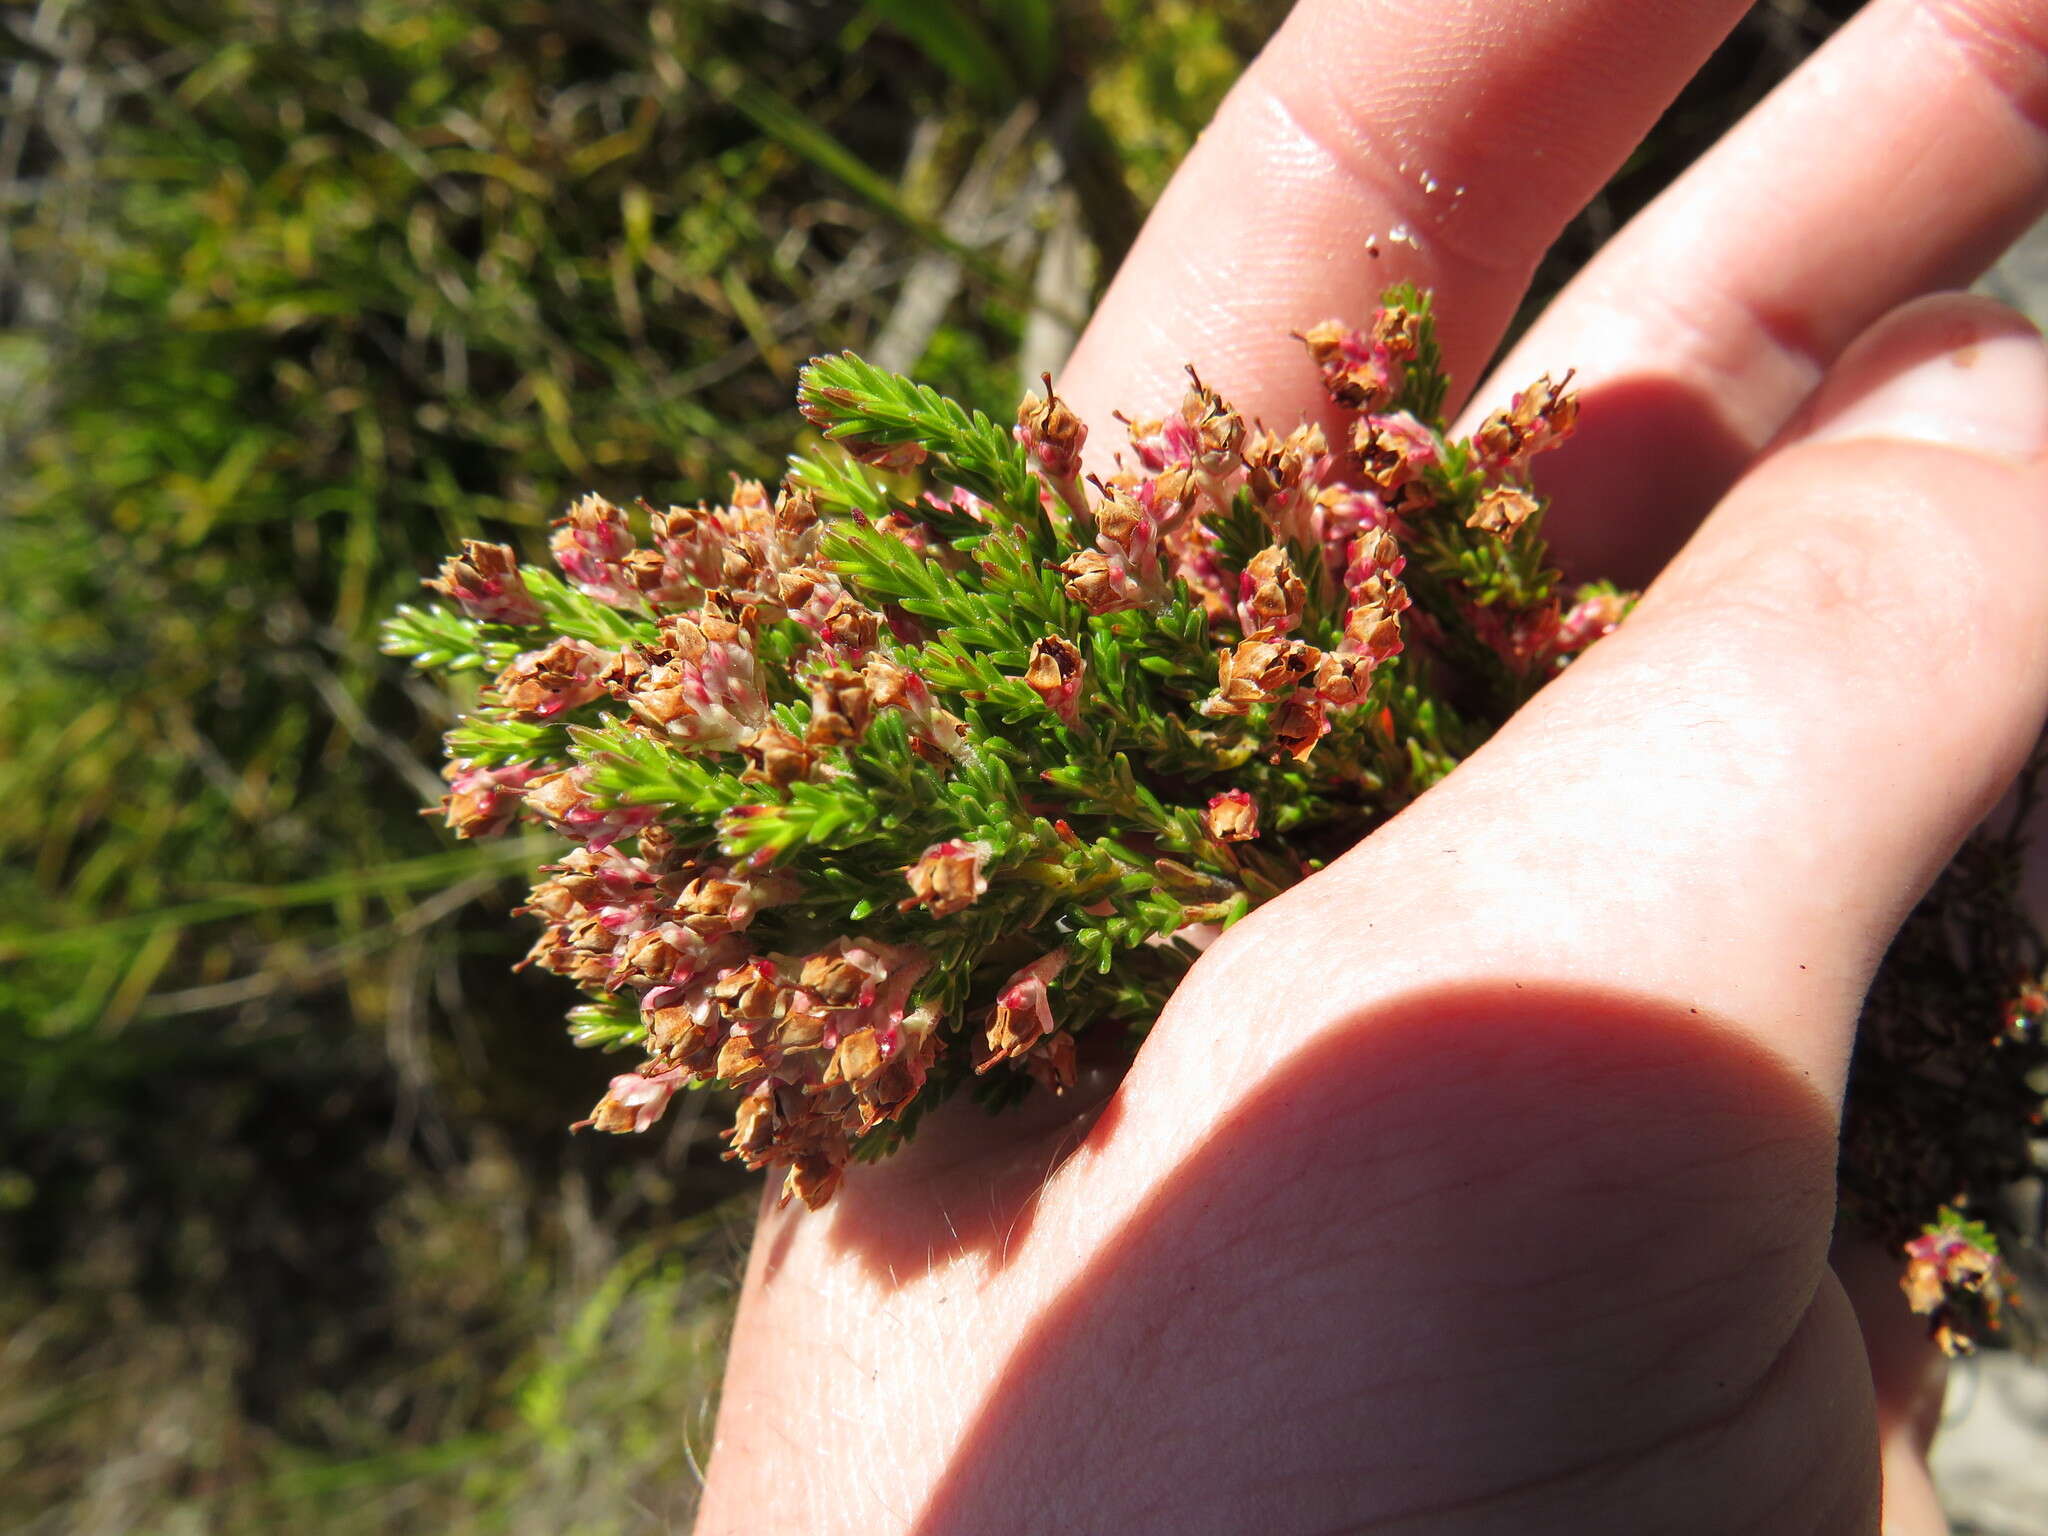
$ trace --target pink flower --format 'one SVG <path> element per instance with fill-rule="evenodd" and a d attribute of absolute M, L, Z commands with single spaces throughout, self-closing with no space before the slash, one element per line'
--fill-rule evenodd
<path fill-rule="evenodd" d="M 934 917 L 946 917 L 965 909 L 986 892 L 989 882 L 984 867 L 991 851 L 988 844 L 952 839 L 931 845 L 904 873 L 913 894 L 898 905 L 905 911 L 923 903 Z"/>
<path fill-rule="evenodd" d="M 569 581 L 587 595 L 615 607 L 633 609 L 642 606 L 638 587 L 624 562 L 635 546 L 623 512 L 604 498 L 591 493 L 574 504 L 567 515 L 554 523 L 550 546 L 558 566 Z"/>
<path fill-rule="evenodd" d="M 584 766 L 551 773 L 533 780 L 526 786 L 526 804 L 558 832 L 600 851 L 654 821 L 658 812 L 651 807 L 621 805 L 601 809 L 590 795 L 588 784 L 594 769 Z"/>
<path fill-rule="evenodd" d="M 1049 984 L 1063 971 L 1069 957 L 1065 945 L 1045 954 L 1013 974 L 999 992 L 986 1034 L 987 1056 L 977 1066 L 977 1071 L 985 1071 L 999 1060 L 1021 1058 L 1039 1041 L 1057 1029 L 1049 1007 Z"/>
<path fill-rule="evenodd" d="M 1231 789 L 1209 798 L 1204 818 L 1205 826 L 1212 837 L 1224 842 L 1249 841 L 1258 835 L 1259 814 L 1257 805 L 1249 793 L 1241 789 Z"/>
<path fill-rule="evenodd" d="M 447 559 L 437 577 L 423 583 L 430 589 L 453 598 L 470 618 L 512 625 L 540 624 L 544 615 L 527 588 L 514 551 L 509 546 L 466 539 L 462 556 Z"/>
<path fill-rule="evenodd" d="M 590 1126 L 611 1133 L 644 1132 L 662 1117 L 675 1093 L 683 1085 L 684 1069 L 679 1066 L 651 1074 L 629 1073 L 614 1077 L 608 1086 L 608 1091 L 586 1120 L 577 1123 L 572 1130 Z"/>
<path fill-rule="evenodd" d="M 945 487 L 943 496 L 935 491 L 926 491 L 921 500 L 937 509 L 959 513 L 979 523 L 989 523 L 992 508 L 983 499 L 960 487 Z"/>
<path fill-rule="evenodd" d="M 1156 473 L 1171 466 L 1189 464 L 1200 447 L 1194 427 L 1184 415 L 1176 414 L 1163 419 L 1134 420 L 1118 413 L 1116 419 L 1123 422 L 1135 457 L 1143 468 Z"/>
<path fill-rule="evenodd" d="M 501 834 L 516 817 L 522 801 L 522 788 L 545 771 L 539 764 L 517 763 L 495 768 L 480 767 L 467 758 L 450 761 L 441 772 L 452 788 L 440 804 L 448 826 L 462 838 L 477 838 Z"/>
<path fill-rule="evenodd" d="M 1559 654 L 1575 654 L 1616 629 L 1626 611 L 1631 598 L 1624 593 L 1595 593 L 1574 604 L 1560 620 L 1554 643 Z"/>

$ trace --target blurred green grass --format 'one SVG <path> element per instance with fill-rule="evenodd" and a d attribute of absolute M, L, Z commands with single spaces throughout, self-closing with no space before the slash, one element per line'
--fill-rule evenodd
<path fill-rule="evenodd" d="M 0 1262 L 0 1527 L 24 1531 L 616 1531 L 686 1527 L 751 1198 L 687 1116 L 652 1146 L 564 1136 L 607 1068 L 568 1047 L 551 983 L 506 975 L 519 952 L 517 858 L 457 847 L 417 814 L 453 704 L 376 654 L 373 625 L 459 537 L 540 542 L 546 521 L 582 490 L 690 501 L 779 466 L 795 367 L 812 352 L 855 345 L 974 399 L 999 404 L 1057 355 L 1193 136 L 1285 6 L 1130 0 L 828 3 L 176 0 L 39 1 L 6 9 L 9 116 L 0 136 L 0 571 Z M 1545 266 L 1548 290 L 1853 6 L 1765 5 Z"/>

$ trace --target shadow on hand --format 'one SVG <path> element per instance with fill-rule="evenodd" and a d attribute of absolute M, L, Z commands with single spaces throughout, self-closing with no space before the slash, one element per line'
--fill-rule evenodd
<path fill-rule="evenodd" d="M 1602 382 L 1583 393 L 1579 428 L 1571 439 L 1533 465 L 1536 486 L 1555 502 L 1544 528 L 1572 580 L 1611 579 L 1625 588 L 1647 586 L 1757 455 L 1710 395 L 1661 377 L 1636 377 Z"/>
<path fill-rule="evenodd" d="M 1079 1278 L 1035 1316 L 912 1528 L 923 1536 L 1041 1532 L 1726 1531 L 1875 1529 L 1875 1435 L 1854 1324 L 1824 1264 L 1832 1210 L 1835 1133 L 1832 1108 L 1777 1056 L 1685 1009 L 1635 998 L 1532 987 L 1419 996 L 1329 1031 L 1200 1141 Z M 1084 1202 L 1097 1164 L 1058 1192 Z M 1125 1092 L 1144 1093 L 1142 1063 Z"/>
<path fill-rule="evenodd" d="M 1036 1088 L 1021 1106 L 996 1116 L 961 1098 L 929 1112 L 910 1144 L 884 1161 L 852 1167 L 828 1208 L 774 1225 L 762 1273 L 764 1283 L 774 1278 L 801 1223 L 818 1223 L 826 1246 L 856 1259 L 872 1280 L 891 1287 L 964 1257 L 976 1257 L 998 1270 L 1030 1232 L 1040 1194 L 1059 1167 L 1088 1140 L 1114 1134 L 1121 1070 L 1102 1064 L 1085 1064 L 1076 1086 L 1057 1097 Z"/>

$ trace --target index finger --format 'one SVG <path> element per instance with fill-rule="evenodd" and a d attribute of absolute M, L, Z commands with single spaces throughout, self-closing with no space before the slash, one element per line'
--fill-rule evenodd
<path fill-rule="evenodd" d="M 1363 319 L 1389 284 L 1406 280 L 1437 292 L 1446 368 L 1468 388 L 1510 317 L 1544 248 L 1618 165 L 1745 8 L 1738 0 L 1304 0 L 1239 82 L 1155 209 L 1059 383 L 1084 420 L 1162 407 L 1180 398 L 1188 362 L 1246 413 L 1285 423 L 1321 408 L 1320 387 L 1289 334 L 1330 316 Z"/>

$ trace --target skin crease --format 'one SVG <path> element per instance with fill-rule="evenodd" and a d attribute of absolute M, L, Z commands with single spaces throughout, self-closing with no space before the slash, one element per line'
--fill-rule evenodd
<path fill-rule="evenodd" d="M 1242 922 L 1204 957 L 1113 1095 L 1106 1074 L 1001 1122 L 948 1110 L 898 1159 L 856 1170 L 825 1212 L 766 1211 L 743 1295 L 698 1532 L 1379 1531 L 1875 1531 L 1912 1536 L 1943 1530 L 1923 1469 L 1932 1359 L 1897 1302 L 1893 1260 L 1829 1246 L 1834 1123 L 1859 997 L 1893 927 L 2025 755 L 2048 697 L 2048 583 L 2012 578 L 2048 562 L 2048 371 L 2018 320 L 1978 301 L 1934 300 L 1850 341 L 1918 288 L 1967 276 L 2043 198 L 2043 23 L 2028 5 L 1877 3 L 1582 276 L 1516 355 L 1586 363 L 1587 421 L 1555 488 L 1591 510 L 1555 525 L 1567 554 L 1679 554 L 1639 610 L 1456 774 L 1331 869 Z M 1158 408 L 1184 360 L 1271 421 L 1299 412 L 1314 375 L 1273 339 L 1410 276 L 1436 287 L 1467 377 L 1539 252 L 1736 14 L 1732 6 L 1328 4 L 1303 7 L 1233 96 L 1157 212 L 1059 386 L 1100 425 L 1107 407 Z M 1872 130 L 1844 81 L 1892 92 L 1925 173 L 1894 180 L 1881 209 L 1888 259 L 1823 282 L 1871 229 Z M 1411 213 L 1415 194 L 1387 166 L 1454 166 L 1463 207 L 1392 266 L 1330 259 Z M 1370 56 L 1380 93 L 1355 113 L 1321 79 Z M 1635 450 L 1594 424 L 1602 399 L 1657 443 Z M 1537 165 L 1493 151 L 1540 130 L 1551 152 Z M 1770 153 L 1771 143 L 1849 144 L 1842 158 Z M 1970 435 L 1962 451 L 1890 438 Z M 1914 369 L 1903 415 L 1884 388 Z"/>

